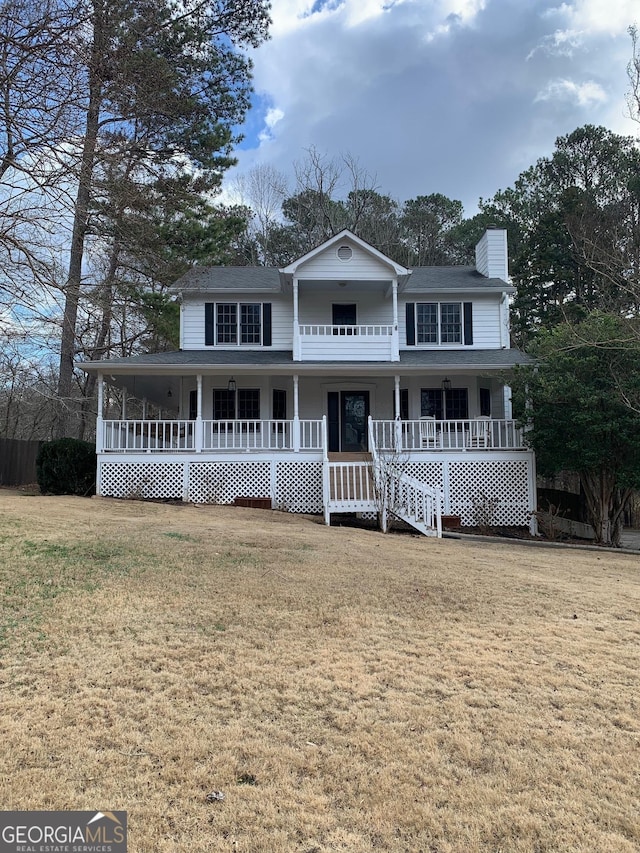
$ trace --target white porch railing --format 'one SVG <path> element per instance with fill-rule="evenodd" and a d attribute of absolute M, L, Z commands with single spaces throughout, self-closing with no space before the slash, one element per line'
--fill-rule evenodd
<path fill-rule="evenodd" d="M 193 420 L 108 420 L 103 422 L 103 433 L 102 450 L 107 451 L 115 451 L 120 452 L 133 451 L 160 452 L 191 451 L 195 450 L 195 433 Z"/>
<path fill-rule="evenodd" d="M 378 450 L 398 452 L 422 450 L 441 451 L 490 450 L 518 450 L 524 448 L 523 433 L 515 420 L 482 418 L 461 420 L 438 420 L 428 418 L 417 420 L 373 421 L 374 439 Z"/>
<path fill-rule="evenodd" d="M 97 436 L 98 452 L 135 452 L 164 453 L 184 451 L 198 452 L 243 450 L 248 451 L 322 451 L 322 420 L 236 420 L 222 421 L 202 420 L 202 438 L 199 442 L 198 421 L 186 420 L 163 421 L 151 420 L 102 420 L 102 440 Z"/>
<path fill-rule="evenodd" d="M 321 452 L 323 448 L 322 421 L 313 419 L 294 419 L 290 420 L 256 420 L 202 421 L 202 438 L 199 442 L 198 422 L 187 420 L 102 420 L 102 440 L 97 436 L 97 452 L 204 452 L 240 450 L 247 451 L 306 451 Z M 523 434 L 513 419 L 479 419 L 438 421 L 431 419 L 405 421 L 391 420 L 373 421 L 372 427 L 375 446 L 379 451 L 386 452 L 493 450 L 519 450 L 524 448 Z"/>
<path fill-rule="evenodd" d="M 239 420 L 224 421 L 204 420 L 203 425 L 203 450 L 274 450 L 278 449 L 287 450 L 293 449 L 292 426 L 292 421 L 256 420 Z"/>

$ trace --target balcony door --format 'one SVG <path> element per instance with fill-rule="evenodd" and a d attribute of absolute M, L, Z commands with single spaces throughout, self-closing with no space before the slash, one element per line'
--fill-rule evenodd
<path fill-rule="evenodd" d="M 328 393 L 328 434 L 329 452 L 367 452 L 368 445 L 369 391 L 343 391 Z"/>
<path fill-rule="evenodd" d="M 334 303 L 332 306 L 332 322 L 334 335 L 343 334 L 353 334 L 353 328 L 335 328 L 338 327 L 354 327 L 357 322 L 357 309 L 356 304 Z"/>

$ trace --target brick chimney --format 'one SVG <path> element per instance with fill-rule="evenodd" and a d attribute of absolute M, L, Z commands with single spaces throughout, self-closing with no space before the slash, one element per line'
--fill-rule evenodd
<path fill-rule="evenodd" d="M 508 265 L 507 234 L 506 229 L 490 226 L 477 244 L 476 249 L 476 270 L 487 278 L 497 278 L 508 281 Z"/>

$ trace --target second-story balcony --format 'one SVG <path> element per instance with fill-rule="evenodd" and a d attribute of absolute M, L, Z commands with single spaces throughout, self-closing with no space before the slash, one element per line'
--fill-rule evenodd
<path fill-rule="evenodd" d="M 297 335 L 294 327 L 294 360 L 317 361 L 329 360 L 362 361 L 399 361 L 398 334 L 393 325 L 383 324 L 336 325 L 328 324 L 302 324 L 297 325 Z"/>

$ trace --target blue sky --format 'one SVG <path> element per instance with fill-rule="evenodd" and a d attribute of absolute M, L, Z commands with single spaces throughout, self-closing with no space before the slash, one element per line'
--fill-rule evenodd
<path fill-rule="evenodd" d="M 394 0 L 273 0 L 271 39 L 254 52 L 255 105 L 243 129 L 246 138 L 238 150 L 239 166 L 228 175 L 228 181 L 257 164 L 266 164 L 286 174 L 294 190 L 293 167 L 311 146 L 329 157 L 351 154 L 374 179 L 378 189 L 401 201 L 437 191 L 463 202 L 467 216 L 474 214 L 479 196 L 490 198 L 498 189 L 512 185 L 520 172 L 553 150 L 555 138 L 587 123 L 602 124 L 616 132 L 640 135 L 640 127 L 628 119 L 625 96 L 629 86 L 625 68 L 631 56 L 631 41 L 626 28 L 640 20 L 638 0 Z"/>

